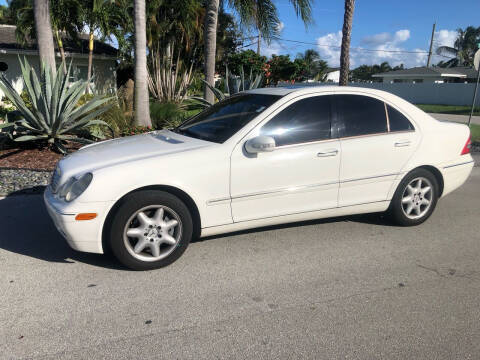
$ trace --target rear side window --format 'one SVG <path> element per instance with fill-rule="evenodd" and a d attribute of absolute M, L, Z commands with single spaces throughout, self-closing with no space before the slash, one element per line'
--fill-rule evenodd
<path fill-rule="evenodd" d="M 335 95 L 336 100 L 337 118 L 337 124 L 336 129 L 338 137 L 347 137 L 372 134 L 387 132 L 387 124 L 385 107 L 384 102 L 370 97 L 359 95 Z"/>
<path fill-rule="evenodd" d="M 387 108 L 389 120 L 390 131 L 394 132 L 395 131 L 408 131 L 415 130 L 413 126 L 410 122 L 405 116 L 395 109 L 388 105 L 387 104 Z"/>
<path fill-rule="evenodd" d="M 317 96 L 299 100 L 283 110 L 262 127 L 261 134 L 271 136 L 274 138 L 277 146 L 297 144 L 329 139 L 331 131 L 331 96 Z"/>

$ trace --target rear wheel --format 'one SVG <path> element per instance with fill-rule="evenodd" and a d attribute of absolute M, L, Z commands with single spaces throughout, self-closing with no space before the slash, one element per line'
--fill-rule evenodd
<path fill-rule="evenodd" d="M 390 207 L 390 213 L 395 223 L 404 226 L 411 226 L 420 224 L 427 220 L 433 212 L 437 203 L 439 186 L 435 177 L 432 173 L 425 169 L 416 169 L 406 176 L 399 185 L 393 198 Z"/>
<path fill-rule="evenodd" d="M 184 203 L 172 194 L 161 191 L 148 190 L 134 193 L 126 196 L 122 201 L 114 216 L 109 234 L 109 241 L 112 252 L 121 263 L 134 270 L 146 270 L 158 268 L 169 265 L 180 257 L 186 249 L 192 237 L 192 218 L 188 209 Z"/>

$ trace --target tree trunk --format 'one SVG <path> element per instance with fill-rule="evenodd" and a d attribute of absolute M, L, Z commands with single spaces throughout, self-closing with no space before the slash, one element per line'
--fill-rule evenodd
<path fill-rule="evenodd" d="M 258 35 L 257 46 L 257 54 L 260 55 L 261 43 L 261 35 L 259 31 Z"/>
<path fill-rule="evenodd" d="M 90 90 L 90 83 L 92 75 L 93 54 L 94 44 L 94 38 L 93 27 L 90 27 L 91 30 L 89 34 L 89 49 L 88 62 L 87 77 L 87 81 L 86 94 L 89 94 Z"/>
<path fill-rule="evenodd" d="M 50 67 L 54 75 L 56 73 L 55 56 L 55 52 L 53 40 L 53 36 L 50 18 L 49 0 L 34 0 L 34 16 L 40 62 Z"/>
<path fill-rule="evenodd" d="M 151 126 L 151 123 L 149 109 L 149 102 L 147 66 L 146 43 L 146 19 L 145 0 L 134 0 L 134 13 L 135 61 L 135 75 L 134 73 L 135 99 L 134 103 L 135 111 L 135 121 L 138 126 Z"/>
<path fill-rule="evenodd" d="M 339 85 L 346 86 L 348 82 L 349 70 L 349 60 L 350 56 L 349 52 L 350 46 L 353 17 L 355 2 L 355 0 L 345 0 L 345 7 L 344 20 L 342 32 L 342 39 L 340 61 L 340 74 Z"/>
<path fill-rule="evenodd" d="M 58 30 L 59 29 L 55 29 L 55 33 L 58 47 L 61 55 L 61 59 L 63 68 L 64 74 L 67 74 L 67 69 L 65 56 L 65 52 L 63 46 L 63 42 L 61 36 L 61 35 Z"/>
<path fill-rule="evenodd" d="M 213 87 L 215 84 L 214 78 L 215 72 L 216 43 L 217 29 L 217 24 L 219 5 L 219 0 L 207 0 L 207 5 L 204 28 L 205 65 L 204 67 L 205 81 Z M 213 104 L 214 98 L 214 93 L 205 85 L 204 92 L 204 98 Z"/>

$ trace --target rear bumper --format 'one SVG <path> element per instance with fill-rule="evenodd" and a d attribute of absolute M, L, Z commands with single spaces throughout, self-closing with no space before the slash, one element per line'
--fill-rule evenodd
<path fill-rule="evenodd" d="M 466 159 L 455 163 L 443 166 L 441 170 L 443 176 L 444 182 L 444 188 L 442 196 L 444 196 L 463 185 L 468 178 L 474 166 L 474 162 L 473 158 L 469 155 Z"/>
<path fill-rule="evenodd" d="M 48 186 L 44 193 L 44 201 L 48 212 L 53 221 L 55 226 L 60 233 L 66 240 L 70 247 L 77 251 L 95 253 L 103 253 L 102 240 L 101 242 L 103 224 L 105 216 L 104 216 L 106 205 L 105 203 L 80 204 L 75 212 L 68 208 L 63 208 L 60 201 L 53 196 Z M 94 220 L 80 221 L 75 220 L 75 216 L 82 212 L 96 212 L 98 215 Z"/>

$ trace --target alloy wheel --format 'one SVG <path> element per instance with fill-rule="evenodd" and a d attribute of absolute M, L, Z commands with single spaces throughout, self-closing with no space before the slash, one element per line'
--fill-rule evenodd
<path fill-rule="evenodd" d="M 404 190 L 401 201 L 402 209 L 406 217 L 410 219 L 418 219 L 424 216 L 429 210 L 431 206 L 433 198 L 433 187 L 430 181 L 424 177 L 418 177 L 409 182 L 409 183 Z"/>
<path fill-rule="evenodd" d="M 179 215 L 171 209 L 162 205 L 153 205 L 139 209 L 130 217 L 125 226 L 123 236 L 125 245 L 128 252 L 134 257 L 142 261 L 156 261 L 165 258 L 173 252 L 179 243 L 182 235 L 182 224 Z"/>

